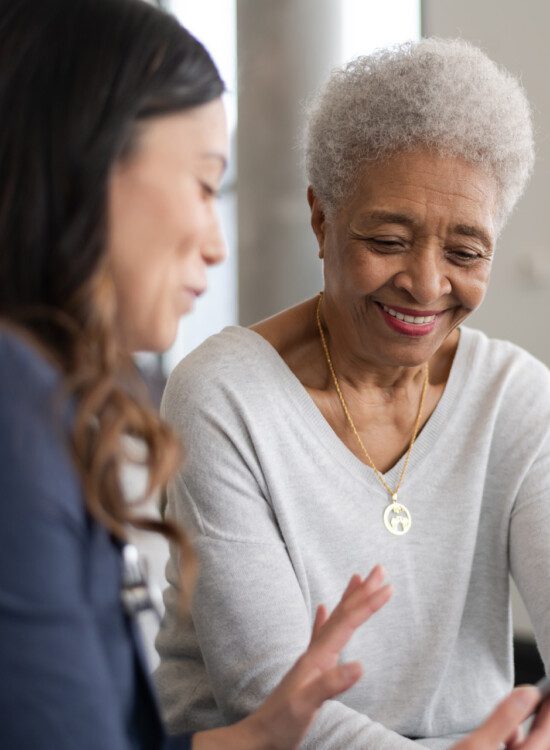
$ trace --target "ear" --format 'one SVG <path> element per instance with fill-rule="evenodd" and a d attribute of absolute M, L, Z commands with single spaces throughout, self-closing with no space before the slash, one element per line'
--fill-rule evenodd
<path fill-rule="evenodd" d="M 310 222 L 314 233 L 317 239 L 319 248 L 319 258 L 324 258 L 325 228 L 325 213 L 318 200 L 311 185 L 307 188 L 307 197 L 311 212 Z"/>

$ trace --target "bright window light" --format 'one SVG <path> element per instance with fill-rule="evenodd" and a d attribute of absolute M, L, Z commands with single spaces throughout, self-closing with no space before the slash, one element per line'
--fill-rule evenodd
<path fill-rule="evenodd" d="M 230 160 L 230 167 L 222 188 L 223 195 L 218 204 L 218 209 L 228 249 L 228 256 L 224 263 L 208 270 L 208 292 L 198 300 L 192 313 L 181 320 L 175 345 L 164 356 L 164 367 L 166 372 L 170 372 L 183 356 L 199 345 L 204 339 L 220 330 L 227 325 L 235 323 L 237 318 L 236 200 L 235 189 L 235 161 L 233 155 Z M 170 0 L 168 8 L 190 32 L 200 40 L 209 52 L 217 66 L 224 81 L 228 92 L 224 98 L 227 112 L 230 140 L 234 141 L 237 119 L 236 0 Z"/>
<path fill-rule="evenodd" d="M 171 0 L 168 6 L 170 10 L 190 32 L 202 42 L 209 52 L 217 66 L 229 92 L 226 101 L 230 132 L 234 129 L 236 122 L 237 109 L 236 94 L 236 0 Z"/>
<path fill-rule="evenodd" d="M 420 0 L 385 0 L 385 2 L 376 2 L 372 0 L 341 0 L 342 14 L 342 36 L 341 40 L 342 50 L 342 61 L 346 62 L 360 55 L 368 54 L 380 47 L 385 47 L 411 40 L 419 40 L 421 31 L 420 14 Z"/>

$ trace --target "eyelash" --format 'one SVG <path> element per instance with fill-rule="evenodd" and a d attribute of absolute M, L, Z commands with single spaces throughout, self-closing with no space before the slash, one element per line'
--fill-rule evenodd
<path fill-rule="evenodd" d="M 392 251 L 399 252 L 405 249 L 403 241 L 395 240 L 391 240 L 371 239 L 370 241 L 374 246 L 375 251 L 383 253 Z"/>
<path fill-rule="evenodd" d="M 404 250 L 404 242 L 397 240 L 385 240 L 373 238 L 363 238 L 358 236 L 354 238 L 369 242 L 373 250 L 381 254 L 390 254 L 392 251 L 397 253 Z M 477 261 L 487 259 L 482 253 L 472 252 L 465 250 L 451 250 L 446 252 L 451 261 L 461 266 L 471 265 Z"/>
<path fill-rule="evenodd" d="M 205 197 L 215 199 L 219 198 L 219 191 L 213 188 L 206 183 L 200 183 L 202 191 Z"/>
<path fill-rule="evenodd" d="M 484 256 L 479 253 L 474 253 L 462 250 L 451 251 L 451 254 L 454 255 L 454 262 L 456 262 L 460 265 L 465 265 L 470 264 L 483 258 Z"/>

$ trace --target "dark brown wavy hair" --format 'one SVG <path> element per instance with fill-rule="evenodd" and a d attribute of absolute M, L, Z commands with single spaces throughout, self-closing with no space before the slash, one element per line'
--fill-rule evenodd
<path fill-rule="evenodd" d="M 0 319 L 25 331 L 47 351 L 61 369 L 63 383 L 77 407 L 70 447 L 82 481 L 89 513 L 122 540 L 128 523 L 161 532 L 181 544 L 184 560 L 192 560 L 184 534 L 169 522 L 139 517 L 125 499 L 120 474 L 127 460 L 126 435 L 140 439 L 146 446 L 144 460 L 149 479 L 146 496 L 163 487 L 178 465 L 181 453 L 175 436 L 149 405 L 130 357 L 118 347 L 115 331 L 116 301 L 106 262 L 108 181 L 115 162 L 132 152 L 139 125 L 148 119 L 202 105 L 221 97 L 225 87 L 206 49 L 170 15 L 140 0 L 0 0 L 0 165 Z"/>

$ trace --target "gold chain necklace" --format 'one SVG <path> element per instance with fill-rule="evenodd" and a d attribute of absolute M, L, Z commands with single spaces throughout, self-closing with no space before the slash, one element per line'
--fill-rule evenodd
<path fill-rule="evenodd" d="M 397 485 L 394 490 L 389 486 L 381 473 L 375 465 L 362 440 L 356 428 L 339 384 L 332 362 L 320 318 L 320 309 L 323 295 L 321 291 L 316 308 L 316 319 L 320 337 L 326 361 L 339 399 L 347 421 L 354 434 L 361 449 L 378 480 L 390 495 L 391 499 L 385 510 L 383 518 L 386 527 L 393 535 L 403 535 L 409 531 L 412 523 L 411 514 L 407 507 L 398 501 L 398 493 L 401 487 L 407 470 L 412 449 L 417 436 L 421 419 L 425 397 L 429 380 L 429 367 L 426 363 L 425 373 L 418 412 L 411 438 Z"/>

